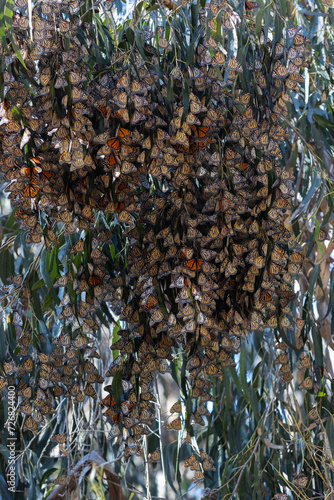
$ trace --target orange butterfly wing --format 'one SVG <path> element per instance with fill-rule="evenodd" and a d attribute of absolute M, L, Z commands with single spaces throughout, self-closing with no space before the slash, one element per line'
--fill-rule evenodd
<path fill-rule="evenodd" d="M 102 280 L 97 276 L 96 275 L 92 275 L 89 279 L 88 281 L 89 285 L 94 286 L 96 286 L 102 284 Z"/>
<path fill-rule="evenodd" d="M 111 167 L 117 163 L 116 160 L 115 156 L 112 152 L 109 157 L 108 163 L 109 167 Z"/>
<path fill-rule="evenodd" d="M 199 270 L 201 267 L 203 262 L 202 260 L 198 258 L 199 259 L 194 258 L 187 261 L 186 266 L 192 270 L 192 271 Z"/>
<path fill-rule="evenodd" d="M 195 132 L 196 137 L 201 138 L 202 138 L 206 137 L 208 132 L 209 132 L 210 128 L 211 127 L 200 126 L 192 125 L 192 127 Z"/>
<path fill-rule="evenodd" d="M 259 7 L 259 4 L 256 2 L 248 1 L 250 2 L 245 2 L 245 8 L 246 12 L 247 12 L 255 8 Z"/>
<path fill-rule="evenodd" d="M 34 179 L 32 179 L 29 185 L 22 191 L 22 195 L 24 198 L 28 198 L 28 197 L 32 198 L 36 197 L 40 189 L 36 180 Z"/>
<path fill-rule="evenodd" d="M 101 401 L 101 405 L 103 406 L 107 406 L 111 408 L 112 407 L 116 405 L 116 403 L 114 398 L 111 394 L 107 394 L 109 395 L 107 396 Z"/>
<path fill-rule="evenodd" d="M 119 139 L 115 138 L 114 138 L 107 141 L 108 146 L 115 150 L 116 151 L 118 151 L 120 147 L 120 143 Z M 123 130 L 125 130 L 124 128 Z"/>
<path fill-rule="evenodd" d="M 118 131 L 118 132 L 117 136 L 123 138 L 130 135 L 131 133 L 130 131 L 121 127 L 120 127 Z"/>

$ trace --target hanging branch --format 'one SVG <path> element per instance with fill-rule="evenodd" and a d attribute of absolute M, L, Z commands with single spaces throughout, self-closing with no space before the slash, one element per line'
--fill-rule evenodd
<path fill-rule="evenodd" d="M 70 472 L 67 479 L 67 485 L 60 485 L 48 496 L 46 500 L 63 500 L 65 493 L 70 494 L 76 490 L 78 486 L 78 481 L 77 479 L 83 469 L 86 468 L 86 475 L 94 466 L 99 468 L 102 467 L 108 483 L 109 500 L 122 500 L 124 499 L 121 486 L 120 487 L 121 479 L 113 473 L 110 467 L 100 455 L 96 452 L 92 451 L 81 459 Z"/>

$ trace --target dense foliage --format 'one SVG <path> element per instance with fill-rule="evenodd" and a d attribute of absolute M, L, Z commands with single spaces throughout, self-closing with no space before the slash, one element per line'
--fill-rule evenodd
<path fill-rule="evenodd" d="M 125 7 L 122 3 L 58 2 L 3 2 L 0 28 L 2 69 L 0 138 L 3 197 L 1 264 L 3 318 L 0 335 L 2 430 L 0 490 L 3 498 L 61 498 L 65 490 L 92 498 L 152 497 L 253 498 L 329 498 L 333 492 L 332 325 L 333 291 L 331 261 L 332 247 L 333 108 L 332 5 L 267 4 L 222 2 L 140 3 Z M 17 408 L 16 443 L 16 494 L 12 497 L 5 480 L 8 472 L 10 431 L 7 420 L 9 387 L 14 385 Z"/>

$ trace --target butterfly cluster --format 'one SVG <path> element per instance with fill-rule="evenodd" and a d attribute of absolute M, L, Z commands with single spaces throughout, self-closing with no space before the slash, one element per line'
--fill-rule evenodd
<path fill-rule="evenodd" d="M 266 328 L 291 328 L 288 303 L 295 298 L 292 285 L 304 259 L 287 225 L 291 208 L 293 176 L 284 165 L 284 142 L 288 136 L 284 123 L 291 100 L 289 92 L 304 82 L 299 70 L 306 65 L 307 39 L 298 28 L 287 29 L 286 37 L 276 42 L 250 34 L 253 57 L 244 65 L 228 53 L 228 37 L 223 38 L 226 48 L 217 42 L 217 17 L 224 34 L 238 26 L 240 18 L 225 0 L 212 2 L 199 10 L 202 32 L 191 64 L 168 67 L 173 40 L 160 25 L 156 35 L 146 27 L 133 34 L 143 39 L 143 51 L 134 49 L 128 54 L 121 48 L 113 48 L 110 66 L 92 77 L 89 50 L 94 44 L 94 30 L 76 14 L 77 2 L 40 2 L 33 8 L 33 44 L 27 41 L 26 2 L 17 1 L 14 27 L 31 83 L 28 87 L 19 76 L 17 59 L 13 56 L 4 74 L 5 98 L 1 105 L 0 140 L 1 167 L 18 221 L 29 231 L 28 242 L 44 242 L 49 249 L 57 240 L 55 228 L 61 224 L 66 236 L 86 231 L 87 239 L 79 238 L 70 250 L 77 264 L 54 284 L 65 289 L 60 318 L 73 332 L 60 336 L 51 355 L 39 354 L 40 378 L 35 390 L 24 384 L 20 390 L 27 392 L 21 409 L 29 418 L 27 426 L 32 430 L 52 406 L 45 392 L 72 396 L 78 402 L 97 395 L 92 384 L 104 381 L 92 361 L 79 359 L 78 351 L 94 357 L 87 338 L 97 327 L 93 314 L 106 302 L 113 305 L 126 325 L 111 348 L 119 353 L 105 375 L 114 378 L 101 405 L 111 425 L 110 437 L 121 443 L 124 456 L 142 455 L 140 442 L 155 418 L 154 374 L 168 372 L 178 347 L 186 354 L 190 397 L 197 401 L 192 420 L 202 426 L 207 412 L 205 403 L 211 399 L 212 376 L 222 377 L 224 367 L 234 365 L 233 354 L 240 352 L 241 340 L 249 332 Z M 123 260 L 114 261 L 110 253 L 111 231 L 95 228 L 99 213 L 121 229 L 126 245 Z M 25 351 L 20 367 L 8 368 L 8 373 L 30 373 L 36 360 Z M 213 466 L 206 455 L 196 473 L 198 481 Z M 170 429 L 183 430 L 181 415 L 169 424 Z M 250 84 L 246 93 L 238 76 L 245 73 Z M 33 392 L 35 412 L 28 401 Z M 282 379 L 288 379 L 282 360 Z M 196 457 L 190 467 L 199 467 Z"/>
<path fill-rule="evenodd" d="M 17 356 L 20 363 L 10 362 L 4 362 L 5 375 L 13 380 L 18 379 L 17 393 L 21 400 L 18 409 L 22 414 L 27 416 L 23 429 L 36 433 L 39 427 L 45 425 L 45 417 L 55 412 L 55 398 L 61 396 L 72 397 L 77 402 L 83 402 L 86 396 L 97 398 L 93 383 L 103 383 L 104 378 L 100 376 L 97 369 L 91 360 L 99 356 L 97 352 L 88 345 L 92 342 L 84 336 L 78 336 L 72 342 L 69 335 L 63 335 L 55 342 L 55 346 L 51 355 L 42 353 L 45 342 L 45 336 L 41 334 L 35 340 L 32 332 L 23 332 L 16 318 L 16 332 L 20 335 L 18 339 L 18 349 Z M 79 355 L 85 359 L 83 366 L 79 364 Z M 37 344 L 39 353 L 32 347 Z"/>

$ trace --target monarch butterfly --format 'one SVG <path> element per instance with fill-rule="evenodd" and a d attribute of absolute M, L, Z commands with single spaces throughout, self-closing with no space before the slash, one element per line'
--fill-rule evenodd
<path fill-rule="evenodd" d="M 112 425 L 110 430 L 108 438 L 109 440 L 119 436 L 121 432 L 120 431 L 119 427 L 116 425 Z"/>
<path fill-rule="evenodd" d="M 201 104 L 201 103 L 194 100 L 193 99 L 190 103 L 190 112 L 194 115 L 195 115 L 207 109 Z M 211 56 L 210 59 L 211 61 Z"/>
<path fill-rule="evenodd" d="M 313 381 L 311 377 L 307 377 L 301 382 L 303 383 L 299 384 L 299 389 L 303 389 L 310 390 L 313 388 Z"/>
<path fill-rule="evenodd" d="M 204 480 L 204 474 L 200 471 L 196 471 L 195 476 L 194 474 L 193 482 L 196 483 Z"/>
<path fill-rule="evenodd" d="M 53 388 L 53 392 L 56 397 L 59 397 L 65 392 L 64 388 L 57 385 L 56 384 Z"/>
<path fill-rule="evenodd" d="M 317 407 L 313 407 L 308 413 L 307 416 L 311 419 L 319 423 L 320 423 L 319 413 L 318 412 Z"/>
<path fill-rule="evenodd" d="M 281 319 L 281 323 L 282 327 L 287 328 L 291 327 L 291 324 L 288 318 L 286 317 L 288 316 L 283 316 Z"/>
<path fill-rule="evenodd" d="M 21 357 L 25 357 L 29 355 L 29 349 L 26 347 L 22 347 L 18 350 L 17 355 L 17 356 Z"/>
<path fill-rule="evenodd" d="M 161 454 L 160 449 L 157 448 L 151 455 L 151 460 L 154 461 L 160 461 L 161 457 Z"/>
<path fill-rule="evenodd" d="M 158 300 L 153 295 L 149 295 L 147 301 L 145 305 L 146 310 L 152 309 L 158 306 Z"/>
<path fill-rule="evenodd" d="M 72 248 L 70 252 L 71 254 L 80 253 L 84 252 L 85 248 L 85 244 L 83 240 L 79 240 Z"/>
<path fill-rule="evenodd" d="M 40 167 L 36 166 L 32 166 L 28 167 L 21 169 L 21 173 L 25 174 L 27 177 L 31 178 L 35 176 L 37 174 L 43 171 L 42 170 Z"/>
<path fill-rule="evenodd" d="M 63 20 L 62 19 L 59 23 L 59 28 L 60 32 L 64 34 L 69 32 L 70 31 L 74 29 L 74 28 L 71 23 Z M 81 81 L 82 77 L 78 80 L 78 82 Z"/>
<path fill-rule="evenodd" d="M 74 347 L 79 348 L 79 349 L 87 346 L 93 340 L 91 340 L 87 338 L 82 336 L 83 335 L 78 335 L 74 340 L 72 344 L 73 344 Z"/>
<path fill-rule="evenodd" d="M 22 367 L 25 371 L 32 371 L 34 367 L 33 359 L 29 358 L 23 362 Z"/>
<path fill-rule="evenodd" d="M 291 61 L 289 61 L 288 67 L 288 71 L 289 75 L 295 75 L 293 74 L 299 75 L 299 70 L 298 66 Z"/>
<path fill-rule="evenodd" d="M 132 163 L 127 161 L 123 161 L 122 163 L 121 172 L 124 174 L 129 174 L 137 171 L 137 167 Z"/>
<path fill-rule="evenodd" d="M 26 419 L 26 420 L 24 424 L 23 430 L 28 430 L 36 434 L 38 429 L 38 426 L 34 419 L 30 416 Z"/>
<path fill-rule="evenodd" d="M 307 476 L 305 474 L 299 473 L 294 477 L 293 482 L 295 485 L 301 488 L 305 488 L 306 487 L 309 480 Z"/>
<path fill-rule="evenodd" d="M 190 270 L 195 271 L 200 269 L 203 263 L 203 261 L 199 258 L 193 258 L 195 259 L 191 259 L 186 262 L 186 265 Z"/>
<path fill-rule="evenodd" d="M 102 383 L 105 381 L 104 377 L 101 376 L 97 373 L 88 373 L 86 376 L 86 381 L 90 383 Z"/>
<path fill-rule="evenodd" d="M 228 67 L 231 68 L 229 69 L 235 72 L 243 72 L 241 64 L 233 57 L 231 57 L 228 63 Z"/>
<path fill-rule="evenodd" d="M 219 51 L 215 54 L 215 55 L 212 60 L 212 65 L 214 66 L 219 65 L 217 66 L 221 66 L 225 64 L 225 57 L 223 53 Z M 216 77 L 217 79 L 217 75 L 213 75 Z"/>
<path fill-rule="evenodd" d="M 130 119 L 128 110 L 125 108 L 121 109 L 119 109 L 114 115 L 115 117 L 120 118 L 123 122 L 128 123 Z"/>
<path fill-rule="evenodd" d="M 19 339 L 18 338 L 18 343 L 23 346 L 28 348 L 32 340 L 32 338 L 31 334 L 27 333 L 26 333 L 22 335 L 21 335 Z"/>
<path fill-rule="evenodd" d="M 311 367 L 312 366 L 312 362 L 310 358 L 304 352 L 303 355 L 301 357 L 300 362 L 298 367 L 299 369 Z"/>
<path fill-rule="evenodd" d="M 45 353 L 41 352 L 39 353 L 38 354 L 38 359 L 39 359 L 41 363 L 51 363 L 52 359 L 53 360 L 52 356 L 51 356 L 47 354 L 43 354 Z"/>
<path fill-rule="evenodd" d="M 325 241 L 328 237 L 328 233 L 322 229 L 320 229 L 318 235 L 318 241 L 320 242 Z"/>
<path fill-rule="evenodd" d="M 129 81 L 128 76 L 129 75 L 125 74 L 121 76 L 120 76 L 117 82 L 117 87 L 120 88 L 128 88 L 129 86 Z"/>
<path fill-rule="evenodd" d="M 101 406 L 106 406 L 110 408 L 111 408 L 116 405 L 116 402 L 114 398 L 111 394 L 108 394 L 101 402 Z"/>
<path fill-rule="evenodd" d="M 195 465 L 198 461 L 195 455 L 193 453 L 191 456 L 186 459 L 184 463 L 185 467 L 190 467 Z"/>
<path fill-rule="evenodd" d="M 33 178 L 32 178 L 30 182 L 24 189 L 21 194 L 22 197 L 25 198 L 35 198 L 37 195 L 40 189 L 37 179 Z"/>
<path fill-rule="evenodd" d="M 94 286 L 101 285 L 103 282 L 100 277 L 99 277 L 96 275 L 92 275 L 89 279 L 88 281 L 89 285 Z"/>
<path fill-rule="evenodd" d="M 212 470 L 214 471 L 217 469 L 214 467 L 214 463 L 212 459 L 205 459 L 202 463 L 202 464 L 204 471 L 208 471 Z"/>
<path fill-rule="evenodd" d="M 279 375 L 282 375 L 284 373 L 289 373 L 290 371 L 290 367 L 289 363 L 285 363 L 285 364 L 281 366 L 279 373 Z"/>
<path fill-rule="evenodd" d="M 307 37 L 299 33 L 298 33 L 294 36 L 293 43 L 296 46 L 304 45 L 305 43 L 309 43 L 310 41 Z"/>
<path fill-rule="evenodd" d="M 172 421 L 168 424 L 167 429 L 170 430 L 181 430 L 182 426 L 181 418 L 179 417 L 178 417 Z"/>
<path fill-rule="evenodd" d="M 64 307 L 61 314 L 59 315 L 59 319 L 68 319 L 74 316 L 74 311 L 73 306 L 69 304 Z M 63 340 L 66 343 L 68 338 L 70 343 L 70 339 L 69 335 L 63 335 L 57 340 L 60 341 L 62 344 Z"/>
<path fill-rule="evenodd" d="M 132 82 L 131 91 L 135 94 L 145 94 L 150 87 L 149 85 L 145 85 L 141 82 L 136 80 Z"/>
<path fill-rule="evenodd" d="M 287 383 L 285 382 L 290 382 L 293 378 L 293 373 L 292 375 L 291 371 L 287 371 L 289 372 L 286 372 L 280 375 L 281 377 L 282 382 Z"/>
<path fill-rule="evenodd" d="M 196 137 L 201 138 L 203 138 L 207 136 L 207 134 L 210 130 L 210 128 L 208 127 L 193 125 L 192 126 L 192 127 L 195 133 Z"/>
<path fill-rule="evenodd" d="M 118 129 L 117 136 L 118 137 L 123 138 L 127 137 L 131 135 L 131 132 L 128 130 L 121 127 Z"/>
<path fill-rule="evenodd" d="M 25 414 L 26 415 L 31 415 L 32 413 L 32 405 L 27 401 L 25 401 L 19 405 L 19 411 Z"/>
<path fill-rule="evenodd" d="M 97 399 L 97 395 L 95 390 L 93 386 L 90 384 L 86 384 L 85 388 L 84 389 L 84 394 L 88 396 L 94 398 L 92 399 Z"/>
<path fill-rule="evenodd" d="M 285 66 L 281 65 L 278 65 L 274 70 L 272 74 L 272 77 L 275 78 L 282 79 L 286 78 L 289 74 L 288 70 Z"/>
<path fill-rule="evenodd" d="M 289 357 L 287 353 L 285 352 L 284 352 L 280 354 L 275 361 L 275 364 L 281 363 L 279 364 L 285 364 L 289 363 Z"/>
<path fill-rule="evenodd" d="M 24 399 L 31 398 L 32 394 L 32 388 L 30 387 L 26 387 L 26 388 L 21 390 L 18 392 L 19 396 L 23 397 Z M 5 387 L 6 384 L 4 382 L 6 381 L 0 381 L 3 382 L 3 387 L 1 388 Z"/>
<path fill-rule="evenodd" d="M 298 329 L 298 330 L 302 330 L 305 324 L 305 321 L 303 319 L 299 318 L 297 319 L 296 320 L 296 325 Z"/>
<path fill-rule="evenodd" d="M 55 435 L 50 439 L 53 441 L 55 441 L 60 444 L 64 444 L 65 443 L 67 438 L 66 434 L 57 434 L 59 435 Z"/>
<path fill-rule="evenodd" d="M 292 263 L 297 264 L 301 264 L 304 260 L 304 259 L 303 255 L 297 252 L 293 252 L 290 257 Z"/>
<path fill-rule="evenodd" d="M 298 33 L 300 32 L 302 28 L 301 26 L 296 26 L 298 27 L 293 27 L 287 28 L 287 34 L 290 39 L 294 38 L 297 34 Z"/>

